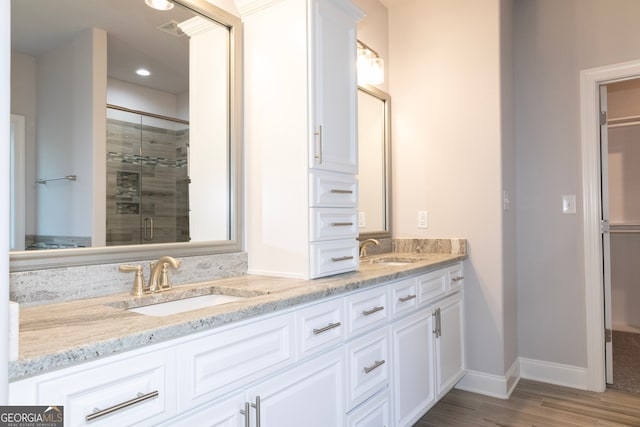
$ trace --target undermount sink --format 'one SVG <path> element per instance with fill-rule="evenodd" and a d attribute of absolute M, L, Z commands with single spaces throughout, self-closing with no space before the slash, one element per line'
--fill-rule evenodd
<path fill-rule="evenodd" d="M 373 264 L 378 264 L 390 266 L 401 266 L 408 265 L 415 262 L 420 260 L 403 257 L 394 257 L 386 256 L 384 257 L 376 257 L 369 260 L 368 263 Z"/>
<path fill-rule="evenodd" d="M 227 303 L 246 299 L 248 297 L 235 296 L 216 294 L 203 295 L 171 301 L 163 302 L 137 307 L 127 309 L 127 311 L 133 312 L 150 316 L 154 316 L 158 317 L 171 315 L 202 308 L 215 306 Z"/>

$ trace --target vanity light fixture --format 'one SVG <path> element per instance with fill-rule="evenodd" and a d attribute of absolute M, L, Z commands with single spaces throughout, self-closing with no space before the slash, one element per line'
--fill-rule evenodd
<path fill-rule="evenodd" d="M 173 2 L 168 0 L 145 0 L 145 3 L 150 7 L 157 10 L 168 11 L 166 10 L 171 10 L 174 6 Z"/>
<path fill-rule="evenodd" d="M 140 68 L 136 70 L 136 74 L 143 77 L 147 77 L 150 76 L 151 72 L 147 69 L 143 68 Z"/>
<path fill-rule="evenodd" d="M 384 82 L 384 61 L 377 52 L 359 40 L 357 42 L 357 66 L 358 84 L 380 84 Z"/>

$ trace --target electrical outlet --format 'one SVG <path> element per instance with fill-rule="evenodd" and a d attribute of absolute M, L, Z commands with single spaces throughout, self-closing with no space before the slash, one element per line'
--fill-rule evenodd
<path fill-rule="evenodd" d="M 428 212 L 426 211 L 418 211 L 418 228 L 428 228 Z"/>
<path fill-rule="evenodd" d="M 359 227 L 363 228 L 366 227 L 366 216 L 365 212 L 361 211 L 359 212 L 358 213 L 358 223 Z"/>

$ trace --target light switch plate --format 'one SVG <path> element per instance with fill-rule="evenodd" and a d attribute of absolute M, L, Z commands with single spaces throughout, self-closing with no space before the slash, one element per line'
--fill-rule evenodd
<path fill-rule="evenodd" d="M 563 195 L 562 198 L 562 213 L 565 214 L 576 214 L 576 196 L 574 195 Z"/>

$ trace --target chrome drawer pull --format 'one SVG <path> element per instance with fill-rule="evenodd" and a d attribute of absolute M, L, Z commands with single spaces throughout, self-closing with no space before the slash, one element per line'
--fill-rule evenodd
<path fill-rule="evenodd" d="M 455 282 L 460 281 L 464 279 L 464 276 L 457 276 L 459 277 L 455 277 L 450 280 L 453 282 Z"/>
<path fill-rule="evenodd" d="M 408 295 L 404 297 L 400 297 L 399 300 L 399 302 L 404 302 L 408 301 L 417 297 L 415 294 L 411 294 L 413 295 Z"/>
<path fill-rule="evenodd" d="M 369 310 L 362 311 L 363 316 L 367 316 L 383 310 L 384 310 L 384 306 L 377 306 Z"/>
<path fill-rule="evenodd" d="M 353 190 L 335 189 L 331 189 L 330 192 L 336 194 L 353 194 Z"/>
<path fill-rule="evenodd" d="M 352 222 L 335 222 L 330 224 L 332 225 L 330 226 L 335 227 L 348 226 L 352 226 L 355 224 Z"/>
<path fill-rule="evenodd" d="M 375 361 L 373 365 L 369 367 L 364 367 L 364 372 L 367 374 L 374 370 L 386 362 L 385 361 L 384 359 L 380 361 Z"/>
<path fill-rule="evenodd" d="M 333 262 L 338 262 L 350 260 L 354 259 L 354 256 L 345 256 L 341 257 L 332 257 L 331 260 Z"/>
<path fill-rule="evenodd" d="M 255 408 L 256 412 L 256 424 L 255 422 L 256 427 L 260 427 L 261 423 L 261 417 L 260 400 L 260 396 L 256 396 L 255 400 L 256 402 L 255 404 L 251 403 L 251 407 Z"/>
<path fill-rule="evenodd" d="M 328 325 L 322 328 L 318 329 L 313 329 L 313 334 L 317 335 L 325 332 L 338 327 L 341 326 L 341 322 L 337 322 L 335 323 L 331 323 Z"/>
<path fill-rule="evenodd" d="M 157 390 L 146 394 L 138 393 L 138 396 L 134 398 L 129 400 L 102 410 L 95 408 L 93 413 L 85 416 L 87 422 L 95 420 L 99 418 L 115 412 L 144 401 L 155 398 L 159 396 L 159 392 Z"/>
<path fill-rule="evenodd" d="M 250 408 L 251 406 L 249 402 L 245 402 L 244 405 L 244 409 L 239 411 L 241 412 L 240 413 L 245 416 L 245 427 L 251 427 L 250 416 Z"/>

